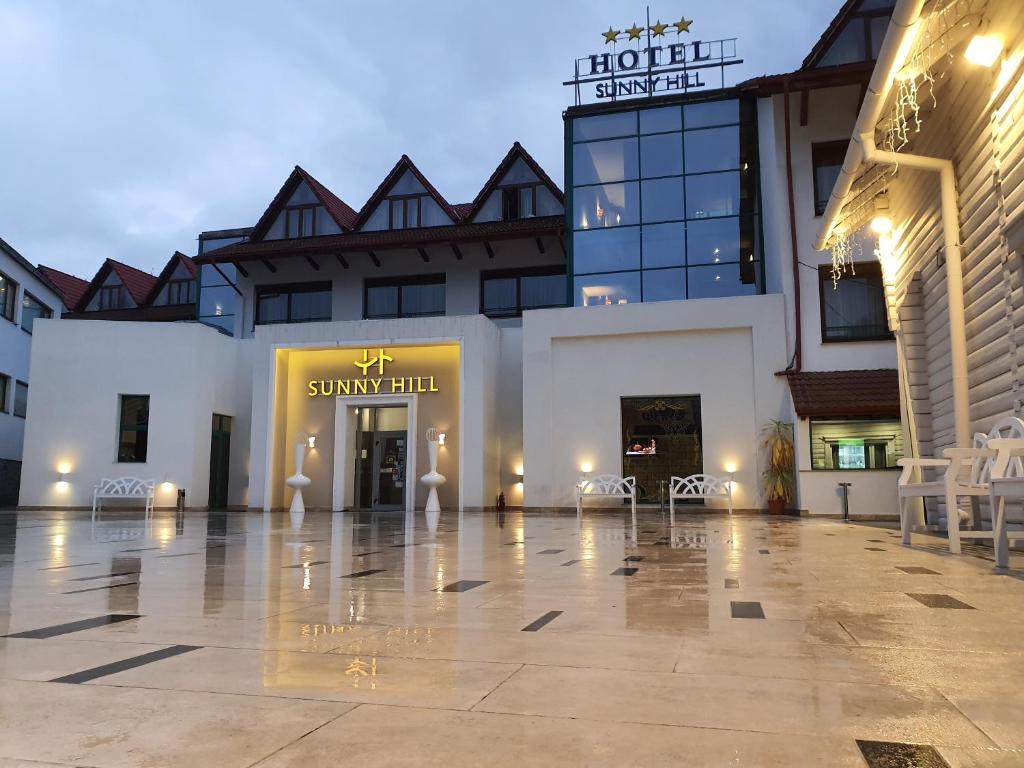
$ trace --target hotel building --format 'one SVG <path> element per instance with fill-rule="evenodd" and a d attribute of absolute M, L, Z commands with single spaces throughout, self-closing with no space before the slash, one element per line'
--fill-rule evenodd
<path fill-rule="evenodd" d="M 564 113 L 565 191 L 516 142 L 470 202 L 453 205 L 404 154 L 358 211 L 300 167 L 294 169 L 252 226 L 200 235 L 196 323 L 102 322 L 76 313 L 74 322 L 41 323 L 34 341 L 22 507 L 87 506 L 99 478 L 133 475 L 158 481 L 157 506 L 170 506 L 183 488 L 188 506 L 281 509 L 290 504 L 296 442 L 305 443 L 306 506 L 325 509 L 422 509 L 427 490 L 417 479 L 428 469 L 425 429 L 442 432 L 440 504 L 458 510 L 493 508 L 500 493 L 508 505 L 534 509 L 569 508 L 581 473 L 636 475 L 641 502 L 657 503 L 668 476 L 703 472 L 734 477 L 734 507 L 761 509 L 759 431 L 770 419 L 796 420 L 798 480 L 794 506 L 814 514 L 841 515 L 838 482 L 850 482 L 850 512 L 857 517 L 895 510 L 895 464 L 908 442 L 900 416 L 896 347 L 887 319 L 883 282 L 867 237 L 857 272 L 833 286 L 830 257 L 811 248 L 893 6 L 880 0 L 849 1 L 798 70 L 726 87 L 700 87 L 700 74 L 681 79 L 685 89 L 571 107 Z M 703 55 L 699 42 L 692 46 L 691 64 Z M 614 50 L 630 50 L 624 34 Z"/>

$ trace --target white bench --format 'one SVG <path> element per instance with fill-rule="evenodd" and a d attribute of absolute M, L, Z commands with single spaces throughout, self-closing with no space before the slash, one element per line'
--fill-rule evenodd
<path fill-rule="evenodd" d="M 153 510 L 155 491 L 155 480 L 148 480 L 135 477 L 122 477 L 120 478 L 104 478 L 94 487 L 92 514 L 93 521 L 95 521 L 97 511 L 102 511 L 102 500 L 127 500 L 138 499 L 144 501 L 145 515 L 148 519 Z"/>
<path fill-rule="evenodd" d="M 623 477 L 609 474 L 603 474 L 593 478 L 582 477 L 576 487 L 576 497 L 578 517 L 582 518 L 583 501 L 585 497 L 594 497 L 628 499 L 631 503 L 631 509 L 634 519 L 636 514 L 636 480 L 634 476 Z"/>
<path fill-rule="evenodd" d="M 690 500 L 725 499 L 727 503 L 729 514 L 733 513 L 731 486 L 731 477 L 722 478 L 704 474 L 697 474 L 685 477 L 671 476 L 669 499 L 670 503 L 670 514 L 674 516 L 676 500 Z"/>
<path fill-rule="evenodd" d="M 992 534 L 997 568 L 1004 569 L 1009 568 L 1009 538 L 1018 539 L 1024 538 L 1024 529 L 1008 530 L 1005 503 L 1008 498 L 1017 501 L 1024 500 L 1024 439 L 994 438 L 988 442 L 990 449 L 998 452 L 990 472 L 990 507 L 992 519 Z"/>

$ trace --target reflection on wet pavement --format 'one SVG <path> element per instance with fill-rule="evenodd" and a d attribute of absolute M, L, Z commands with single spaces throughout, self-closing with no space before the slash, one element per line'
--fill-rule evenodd
<path fill-rule="evenodd" d="M 421 513 L 308 514 L 295 529 L 286 516 L 255 513 L 157 514 L 149 524 L 131 512 L 113 513 L 93 525 L 84 512 L 0 513 L 0 764 L 293 766 L 352 760 L 359 765 L 468 765 L 949 766 L 953 768 L 1024 765 L 1024 555 L 1012 554 L 1010 574 L 994 574 L 990 550 L 965 546 L 965 556 L 947 556 L 941 540 L 916 535 L 914 548 L 901 547 L 893 530 L 821 520 L 681 515 L 642 511 L 637 526 L 616 513 L 592 512 L 583 517 L 516 513 L 443 513 L 433 533 Z"/>

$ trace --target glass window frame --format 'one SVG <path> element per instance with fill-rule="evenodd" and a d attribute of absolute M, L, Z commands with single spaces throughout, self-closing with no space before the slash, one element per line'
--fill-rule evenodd
<path fill-rule="evenodd" d="M 0 316 L 13 323 L 15 322 L 19 283 L 11 278 L 8 274 L 0 271 L 0 276 L 6 281 L 7 285 L 4 295 L 3 303 L 0 306 Z"/>
<path fill-rule="evenodd" d="M 254 289 L 253 327 L 260 325 L 273 325 L 293 323 L 324 322 L 330 322 L 333 318 L 333 306 L 328 317 L 322 317 L 293 320 L 292 302 L 292 296 L 296 294 L 326 292 L 333 295 L 333 289 L 331 281 L 318 281 L 320 282 L 258 285 Z M 260 301 L 263 296 L 284 293 L 287 297 L 286 319 L 278 321 L 261 321 L 259 315 Z"/>
<path fill-rule="evenodd" d="M 852 337 L 829 337 L 827 331 L 825 307 L 825 291 L 833 289 L 833 281 L 830 265 L 819 265 L 818 270 L 819 304 L 820 316 L 821 340 L 822 344 L 836 344 L 865 342 L 894 341 L 895 337 L 893 331 L 888 331 L 884 334 Z M 869 261 L 853 263 L 853 272 L 858 277 L 877 278 L 882 290 L 883 302 L 882 308 L 884 316 L 888 317 L 888 308 L 885 301 L 885 288 L 880 263 Z"/>
<path fill-rule="evenodd" d="M 98 299 L 97 310 L 102 311 L 109 311 L 125 309 L 126 301 L 127 291 L 123 283 L 119 283 L 112 285 L 105 285 L 100 287 L 97 293 Z M 116 297 L 116 306 L 110 306 L 110 301 L 111 297 Z"/>
<path fill-rule="evenodd" d="M 447 315 L 447 282 L 445 273 L 432 273 L 428 274 L 390 278 L 368 278 L 364 280 L 363 291 L 363 319 L 368 320 L 415 318 L 443 316 Z M 404 311 L 404 287 L 418 285 L 440 285 L 444 287 L 441 311 L 436 312 L 422 312 L 413 313 Z M 369 288 L 393 287 L 397 289 L 397 314 L 390 314 L 370 315 L 368 311 L 368 298 Z"/>
<path fill-rule="evenodd" d="M 142 464 L 147 463 L 148 455 L 148 430 L 150 418 L 150 408 L 151 398 L 149 394 L 118 394 L 119 414 L 115 464 Z M 139 433 L 143 431 L 146 435 L 146 442 L 140 459 L 135 453 L 135 458 L 127 459 L 122 459 L 121 449 L 125 432 Z M 145 399 L 145 424 L 125 424 L 125 409 L 126 401 L 132 399 Z"/>
<path fill-rule="evenodd" d="M 537 309 L 560 308 L 568 306 L 564 298 L 560 303 L 538 306 L 524 307 L 522 301 L 522 278 L 529 277 L 558 276 L 565 277 L 568 284 L 567 271 L 565 265 L 558 265 L 548 267 L 520 268 L 480 271 L 480 314 L 493 318 L 510 318 L 521 317 L 524 310 L 529 311 Z M 489 280 L 500 280 L 502 279 L 514 279 L 516 283 L 516 297 L 515 306 L 512 310 L 498 311 L 488 311 L 485 305 L 485 283 Z"/>
<path fill-rule="evenodd" d="M 385 198 L 388 208 L 388 230 L 395 230 L 422 228 L 422 199 L 432 197 L 427 193 L 414 193 L 406 195 L 391 195 Z M 404 226 L 396 227 L 394 221 L 394 207 L 396 203 L 401 205 Z M 416 201 L 416 222 L 413 226 L 409 224 L 410 201 Z"/>
<path fill-rule="evenodd" d="M 24 419 L 27 418 L 28 393 L 29 387 L 28 382 L 20 380 L 15 380 L 15 384 L 13 390 L 13 395 L 11 412 L 15 417 Z M 23 408 L 19 408 L 19 394 L 24 391 L 24 404 Z"/>
<path fill-rule="evenodd" d="M 866 416 L 853 418 L 845 417 L 812 417 L 808 419 L 808 445 L 811 458 L 810 468 L 812 472 L 897 472 L 902 469 L 898 464 L 899 459 L 905 456 L 905 445 L 903 454 L 895 457 L 892 466 L 878 467 L 858 467 L 816 466 L 814 460 L 816 435 L 816 426 L 823 424 L 833 424 L 841 422 L 847 422 L 854 424 L 874 423 L 881 424 L 891 424 L 898 432 L 902 441 L 902 420 L 897 417 L 876 417 Z M 876 446 L 881 443 L 877 440 L 873 441 L 869 438 L 864 438 L 866 444 Z"/>
<path fill-rule="evenodd" d="M 191 287 L 195 285 L 195 279 L 190 278 L 171 279 L 166 283 L 167 289 L 167 305 L 174 306 L 181 306 L 195 303 L 194 291 Z M 181 295 L 183 288 L 186 295 L 186 301 L 181 301 Z"/>
<path fill-rule="evenodd" d="M 36 319 L 50 319 L 53 315 L 53 311 L 51 308 L 28 291 L 23 291 L 22 306 L 22 311 L 20 319 L 20 326 L 23 331 L 31 335 L 32 333 L 31 327 Z M 30 315 L 33 319 L 26 328 L 26 308 L 24 305 L 28 302 L 32 302 L 41 310 L 38 314 Z"/>
<path fill-rule="evenodd" d="M 834 33 L 828 45 L 822 52 L 819 58 L 819 62 L 827 58 L 832 51 L 833 47 L 845 31 L 854 24 L 860 23 L 863 40 L 863 58 L 857 60 L 846 62 L 825 64 L 817 63 L 814 68 L 825 68 L 847 66 L 851 64 L 876 61 L 875 51 L 879 49 L 884 39 L 885 31 L 882 32 L 883 40 L 877 41 L 877 46 L 872 36 L 872 21 L 880 17 L 891 18 L 895 5 L 895 0 L 891 6 L 862 10 L 859 2 L 857 8 L 848 18 L 845 24 Z"/>
<path fill-rule="evenodd" d="M 542 185 L 538 182 L 504 185 L 496 187 L 501 196 L 502 220 L 517 220 L 535 217 L 537 208 L 537 189 Z M 522 208 L 522 194 L 525 190 L 530 193 L 530 211 L 524 214 Z"/>
<path fill-rule="evenodd" d="M 11 376 L 1 373 L 0 374 L 0 413 L 9 413 L 9 406 L 7 405 L 9 393 L 11 390 Z"/>
<path fill-rule="evenodd" d="M 824 190 L 819 189 L 818 169 L 824 167 L 842 166 L 848 146 L 848 140 L 836 140 L 838 141 L 820 142 L 812 144 L 812 179 L 814 195 L 814 214 L 816 218 L 824 215 L 832 189 Z M 834 162 L 837 157 L 839 162 Z"/>
<path fill-rule="evenodd" d="M 305 204 L 286 206 L 283 210 L 285 217 L 284 235 L 282 239 L 302 239 L 315 236 L 317 229 L 316 213 L 319 203 L 309 203 Z M 305 223 L 307 215 L 310 221 L 309 234 L 303 234 L 306 229 Z M 292 233 L 293 214 L 297 224 L 296 234 Z"/>

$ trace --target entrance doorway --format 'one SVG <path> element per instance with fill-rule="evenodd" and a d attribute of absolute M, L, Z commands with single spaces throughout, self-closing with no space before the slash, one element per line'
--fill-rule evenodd
<path fill-rule="evenodd" d="M 621 397 L 621 409 L 623 449 L 623 475 L 636 477 L 638 502 L 659 502 L 661 490 L 658 481 L 666 481 L 673 475 L 682 477 L 703 472 L 701 412 L 699 395 L 685 396 L 633 397 Z"/>
<path fill-rule="evenodd" d="M 231 426 L 231 417 L 219 414 L 213 414 L 212 420 L 208 505 L 209 509 L 223 509 L 227 507 Z"/>
<path fill-rule="evenodd" d="M 356 420 L 355 504 L 357 508 L 384 511 L 405 510 L 408 451 L 408 408 L 403 406 L 374 406 L 357 408 Z"/>

